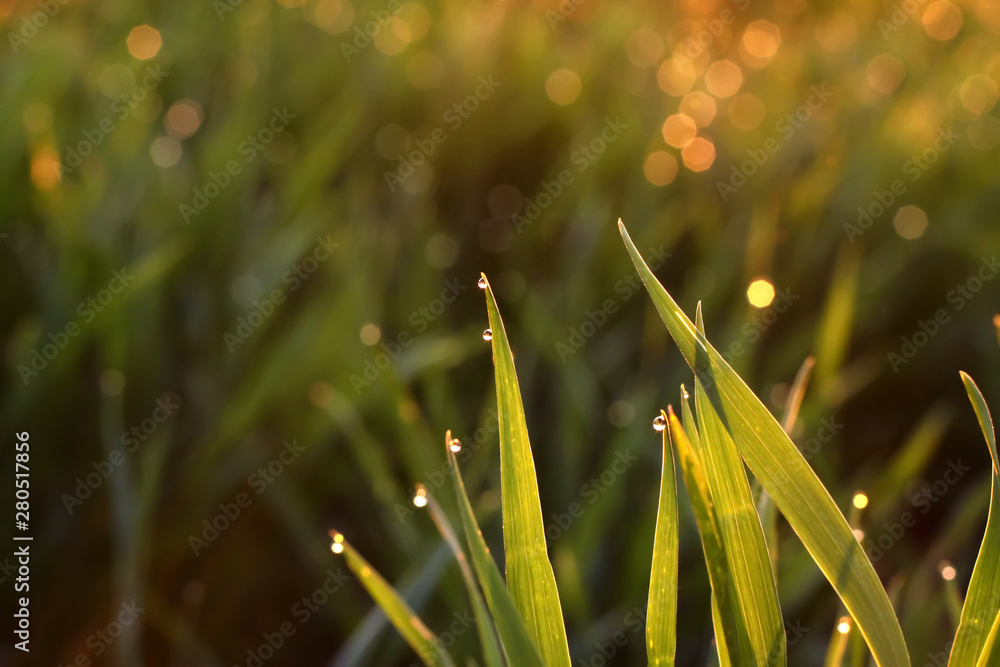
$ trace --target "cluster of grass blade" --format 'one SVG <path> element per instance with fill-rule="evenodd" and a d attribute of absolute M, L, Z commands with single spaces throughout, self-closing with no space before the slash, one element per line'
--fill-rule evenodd
<path fill-rule="evenodd" d="M 721 667 L 786 665 L 786 634 L 776 586 L 776 514 L 780 511 L 833 588 L 847 612 L 831 635 L 825 665 L 863 665 L 868 652 L 881 667 L 902 667 L 911 665 L 903 634 L 889 598 L 851 526 L 789 436 L 813 363 L 806 360 L 793 386 L 781 425 L 706 339 L 700 304 L 693 323 L 654 277 L 619 222 L 626 247 L 663 321 L 694 373 L 694 409 L 688 391 L 681 385 L 680 420 L 671 406 L 654 420 L 654 428 L 663 434 L 663 456 L 646 621 L 646 650 L 649 665 L 671 666 L 675 663 L 678 586 L 678 500 L 675 467 L 679 468 L 701 540 L 709 578 L 718 663 Z M 547 551 L 538 488 L 513 357 L 492 290 L 484 274 L 479 284 L 485 291 L 491 331 L 500 425 L 501 487 L 506 578 L 500 572 L 484 540 L 463 483 L 455 454 L 461 447 L 448 431 L 445 438 L 446 468 L 453 482 L 465 547 L 437 501 L 419 484 L 414 504 L 425 507 L 458 562 L 475 613 L 485 667 L 567 666 L 571 665 L 560 599 Z M 1000 467 L 992 422 L 984 399 L 970 376 L 961 373 L 992 457 L 992 494 L 986 532 L 966 596 L 949 663 L 950 667 L 986 667 L 1000 664 Z M 334 530 L 333 551 L 345 554 L 349 566 L 402 635 L 427 665 L 453 666 L 453 658 L 395 590 Z"/>

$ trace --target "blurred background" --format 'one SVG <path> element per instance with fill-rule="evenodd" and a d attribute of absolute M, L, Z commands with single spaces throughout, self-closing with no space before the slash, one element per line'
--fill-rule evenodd
<path fill-rule="evenodd" d="M 605 665 L 600 649 L 619 631 L 628 638 L 606 664 L 645 664 L 639 609 L 645 609 L 662 451 L 651 421 L 692 377 L 639 284 L 616 228 L 620 216 L 659 278 L 690 315 L 701 299 L 709 337 L 778 416 L 800 364 L 812 354 L 817 364 L 792 436 L 846 514 L 859 489 L 870 499 L 858 523 L 866 550 L 896 602 L 916 666 L 945 650 L 955 628 L 954 601 L 968 581 L 985 526 L 990 460 L 957 371 L 972 373 L 995 411 L 1000 410 L 1000 350 L 991 318 L 999 310 L 1000 5 L 989 0 L 806 3 L 802 0 L 439 2 L 387 0 L 218 0 L 191 3 L 0 1 L 0 210 L 3 490 L 11 505 L 3 533 L 31 534 L 31 655 L 15 650 L 5 627 L 0 663 L 44 665 L 411 665 L 417 659 L 330 550 L 327 529 L 337 527 L 407 598 L 458 659 L 480 655 L 459 573 L 427 516 L 408 503 L 418 481 L 454 508 L 442 471 L 446 428 L 466 444 L 463 472 L 489 544 L 502 554 L 495 393 L 479 271 L 494 285 L 516 357 L 550 543 L 575 665 Z M 833 592 L 786 525 L 781 525 L 778 578 L 792 665 L 818 665 L 841 612 Z M 686 500 L 682 500 L 679 665 L 706 665 L 712 633 L 705 562 Z M 30 528 L 14 530 L 14 433 L 30 433 Z M 14 545 L 0 549 L 6 608 L 14 613 Z"/>

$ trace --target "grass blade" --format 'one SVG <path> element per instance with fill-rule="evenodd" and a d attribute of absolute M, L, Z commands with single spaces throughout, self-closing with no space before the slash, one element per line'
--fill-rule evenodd
<path fill-rule="evenodd" d="M 492 615 L 503 650 L 510 665 L 533 667 L 545 667 L 504 582 L 503 578 L 485 543 L 468 498 L 454 452 L 448 446 L 447 455 L 462 524 L 473 565 L 487 605 Z"/>
<path fill-rule="evenodd" d="M 520 392 L 512 355 L 501 317 L 491 288 L 484 273 L 480 282 L 485 290 L 490 325 L 498 403 L 501 462 L 501 492 L 507 585 L 529 633 L 548 667 L 571 667 L 568 646 L 560 600 L 552 567 L 548 557 L 535 469 L 532 457 Z"/>
<path fill-rule="evenodd" d="M 628 236 L 623 224 L 619 221 L 620 231 L 638 272 L 672 337 L 688 363 L 703 380 L 712 403 L 745 460 L 845 604 L 865 638 L 877 663 L 882 667 L 908 667 L 910 662 L 903 635 L 894 611 L 872 566 L 842 514 L 814 472 L 768 410 L 695 327 L 653 275 Z"/>
<path fill-rule="evenodd" d="M 982 653 L 977 663 L 977 667 L 995 667 L 1000 664 L 1000 638 L 997 637 L 1000 635 L 1000 614 L 998 614 L 994 622 L 984 645 Z"/>
<path fill-rule="evenodd" d="M 1000 463 L 998 459 L 994 428 L 988 408 L 978 387 L 970 376 L 961 371 L 960 375 L 973 406 L 988 446 L 992 461 L 992 482 L 990 508 L 984 537 L 971 578 L 949 662 L 950 667 L 961 667 L 974 664 L 984 650 L 991 623 L 1000 610 Z"/>
<path fill-rule="evenodd" d="M 451 524 L 434 497 L 428 494 L 426 488 L 419 483 L 416 487 L 416 497 L 426 499 L 426 506 L 433 521 L 458 562 L 472 604 L 484 659 L 487 667 L 504 667 L 502 655 L 492 621 L 476 580 L 464 551 L 460 545 Z M 447 447 L 451 448 L 453 441 L 449 430 L 446 436 Z"/>
<path fill-rule="evenodd" d="M 667 415 L 661 411 L 657 427 L 662 433 L 662 466 L 660 492 L 654 541 L 646 626 L 647 657 L 650 667 L 672 667 L 675 663 L 678 580 L 678 561 L 679 551 L 677 494 L 673 452 L 668 442 Z"/>
<path fill-rule="evenodd" d="M 706 478 L 715 506 L 722 544 L 733 580 L 739 606 L 747 627 L 749 643 L 727 647 L 736 664 L 759 665 L 784 665 L 786 661 L 785 636 L 774 577 L 763 531 L 740 454 L 710 402 L 701 380 L 696 378 L 695 401 Z"/>
<path fill-rule="evenodd" d="M 342 553 L 350 569 L 408 643 L 428 667 L 454 667 L 455 664 L 438 639 L 417 616 L 402 597 L 394 589 L 343 537 L 339 532 L 331 530 L 330 535 L 333 541 L 332 550 L 336 553 Z"/>
<path fill-rule="evenodd" d="M 722 540 L 722 534 L 705 471 L 695 447 L 672 409 L 668 408 L 668 425 L 672 444 L 676 449 L 681 472 L 701 539 L 713 596 L 713 620 L 715 625 L 720 663 L 723 667 L 730 666 L 730 657 L 735 651 L 735 647 L 749 645 L 750 641 L 747 628 L 740 607 Z M 684 403 L 686 422 L 690 413 L 688 406 Z"/>

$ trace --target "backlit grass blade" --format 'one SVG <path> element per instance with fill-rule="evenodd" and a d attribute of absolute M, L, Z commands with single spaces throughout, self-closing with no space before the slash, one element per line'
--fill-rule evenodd
<path fill-rule="evenodd" d="M 978 662 L 976 667 L 997 667 L 1000 663 L 1000 614 L 998 614 L 988 635 Z"/>
<path fill-rule="evenodd" d="M 718 526 L 710 493 L 704 479 L 704 472 L 700 465 L 701 449 L 700 437 L 690 405 L 690 395 L 682 383 L 681 390 L 682 424 L 689 448 L 695 453 L 689 467 L 693 468 L 692 478 L 696 485 L 700 483 L 705 487 L 699 502 L 712 508 L 710 513 L 711 517 L 700 521 L 696 512 L 696 521 L 702 541 L 712 587 L 712 615 L 715 637 L 716 659 L 720 667 L 728 667 L 732 665 L 726 643 L 726 633 L 731 637 L 737 637 L 736 624 L 739 620 L 732 614 L 727 615 L 727 621 L 723 621 L 719 602 L 724 586 L 731 586 L 731 579 L 718 536 Z M 712 577 L 712 565 L 709 561 L 709 552 L 705 542 L 705 531 L 711 531 L 719 545 L 718 550 L 721 565 L 726 573 L 725 578 L 720 578 L 718 585 Z M 694 491 L 685 475 L 685 484 L 693 508 L 695 499 L 690 496 Z M 730 600 L 735 600 L 735 594 L 729 593 Z"/>
<path fill-rule="evenodd" d="M 417 616 L 402 597 L 394 589 L 344 538 L 338 531 L 330 530 L 333 552 L 343 554 L 349 568 L 404 638 L 424 663 L 430 667 L 454 667 L 455 664 L 438 639 Z"/>
<path fill-rule="evenodd" d="M 774 577 L 763 531 L 740 454 L 710 402 L 701 380 L 696 377 L 695 390 L 695 404 L 706 478 L 715 506 L 722 542 L 737 596 L 737 603 L 745 620 L 748 643 L 727 647 L 734 662 L 741 665 L 783 665 L 787 662 L 785 636 Z"/>
<path fill-rule="evenodd" d="M 740 665 L 738 647 L 749 646 L 750 642 L 745 620 L 742 615 L 722 540 L 722 535 L 706 474 L 698 453 L 672 409 L 668 408 L 668 424 L 672 445 L 676 450 L 680 468 L 701 540 L 713 596 L 713 605 L 717 605 L 717 613 L 713 613 L 721 667 L 727 667 L 731 664 Z M 685 420 L 691 412 L 685 402 Z M 729 661 L 735 655 L 735 664 Z"/>
<path fill-rule="evenodd" d="M 848 644 L 849 633 L 851 632 L 850 618 L 845 617 L 838 621 L 833 630 L 824 661 L 824 667 L 843 667 L 844 662 L 844 658 Z"/>
<path fill-rule="evenodd" d="M 491 288 L 484 273 L 479 284 L 485 289 L 491 334 L 498 405 L 501 464 L 501 493 L 507 586 L 529 632 L 547 667 L 571 667 L 568 646 L 560 600 L 552 567 L 548 557 L 535 470 L 529 442 L 522 401 L 512 355 L 501 317 Z"/>
<path fill-rule="evenodd" d="M 779 543 L 777 524 L 778 511 L 770 497 L 760 486 L 759 481 L 755 479 L 753 483 L 753 489 L 758 511 L 768 547 L 772 568 L 776 575 L 778 569 Z M 806 358 L 797 373 L 789 392 L 782 420 L 783 431 L 790 436 L 797 420 L 799 411 L 811 373 L 815 363 L 814 357 L 810 356 Z"/>
<path fill-rule="evenodd" d="M 988 408 L 978 387 L 969 375 L 961 371 L 960 375 L 973 406 L 988 446 L 992 462 L 992 476 L 991 499 L 986 530 L 969 585 L 958 630 L 955 637 L 949 662 L 949 667 L 961 667 L 974 664 L 983 651 L 987 636 L 1000 608 L 1000 463 L 998 459 L 994 427 Z"/>
<path fill-rule="evenodd" d="M 816 475 L 774 417 L 684 314 L 648 268 L 619 220 L 620 231 L 638 272 L 670 333 L 687 362 L 704 382 L 708 397 L 743 458 L 801 540 L 813 559 L 838 593 L 866 640 L 877 663 L 882 667 L 908 667 L 910 662 L 905 643 L 896 615 L 874 570 L 843 515 Z"/>
<path fill-rule="evenodd" d="M 661 411 L 657 427 L 662 432 L 662 472 L 654 542 L 646 623 L 646 636 L 648 665 L 655 667 L 672 667 L 675 663 L 678 580 L 678 520 L 677 497 L 673 452 L 668 442 L 667 415 Z"/>
<path fill-rule="evenodd" d="M 417 498 L 422 498 L 433 521 L 458 562 L 472 605 L 485 663 L 487 667 L 504 667 L 503 658 L 491 618 L 477 582 L 464 552 L 448 519 L 435 499 L 422 484 L 417 484 L 416 489 Z M 446 436 L 446 444 L 449 448 L 455 446 L 449 430 Z"/>
<path fill-rule="evenodd" d="M 448 466 L 450 470 L 462 524 L 473 566 L 487 605 L 492 615 L 508 665 L 524 665 L 528 667 L 545 667 L 518 612 L 496 564 L 486 544 L 474 515 L 454 453 L 449 446 L 447 450 Z"/>

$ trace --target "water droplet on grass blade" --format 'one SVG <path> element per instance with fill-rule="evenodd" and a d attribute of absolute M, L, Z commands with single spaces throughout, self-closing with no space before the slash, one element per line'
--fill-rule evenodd
<path fill-rule="evenodd" d="M 461 442 L 456 438 L 452 438 L 449 443 L 449 448 L 451 452 L 456 453 L 461 452 Z"/>
<path fill-rule="evenodd" d="M 653 427 L 655 431 L 660 432 L 665 431 L 667 424 L 666 419 L 661 415 L 656 417 L 653 421 Z"/>
<path fill-rule="evenodd" d="M 492 330 L 488 328 L 488 329 L 484 330 L 483 334 L 482 335 L 484 341 L 491 341 L 493 336 Z"/>
<path fill-rule="evenodd" d="M 338 554 L 344 552 L 344 539 L 343 535 L 338 532 L 334 530 L 330 530 L 329 533 L 333 541 L 331 548 L 332 552 Z"/>
<path fill-rule="evenodd" d="M 481 277 L 478 281 L 478 287 L 481 289 L 486 289 L 487 285 L 487 281 L 485 277 Z"/>

